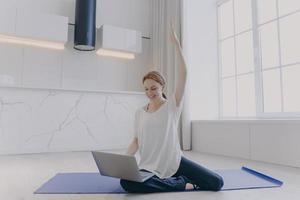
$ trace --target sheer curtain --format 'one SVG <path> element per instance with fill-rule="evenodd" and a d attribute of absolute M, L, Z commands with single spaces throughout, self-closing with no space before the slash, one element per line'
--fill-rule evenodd
<path fill-rule="evenodd" d="M 153 45 L 153 57 L 154 69 L 160 72 L 164 75 L 167 80 L 167 86 L 165 89 L 166 94 L 170 94 L 175 90 L 177 78 L 178 59 L 176 55 L 175 49 L 173 45 L 169 40 L 170 30 L 170 22 L 173 21 L 177 34 L 182 41 L 182 33 L 181 29 L 182 21 L 182 0 L 152 0 L 153 24 L 153 33 L 152 37 Z M 182 149 L 185 150 L 191 150 L 191 122 L 189 112 L 189 80 L 187 83 L 185 91 L 184 104 L 178 131 Z M 184 44 L 182 44 L 183 48 L 184 50 Z"/>

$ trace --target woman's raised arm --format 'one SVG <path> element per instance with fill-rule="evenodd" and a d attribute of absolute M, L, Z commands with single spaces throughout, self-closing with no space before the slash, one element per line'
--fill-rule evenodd
<path fill-rule="evenodd" d="M 180 106 L 179 105 L 183 97 L 186 83 L 187 76 L 187 72 L 186 63 L 183 54 L 179 39 L 178 38 L 174 29 L 173 24 L 171 24 L 171 40 L 172 42 L 175 46 L 176 51 L 179 55 L 179 65 L 177 73 L 178 75 L 178 79 L 175 92 L 176 106 Z"/>

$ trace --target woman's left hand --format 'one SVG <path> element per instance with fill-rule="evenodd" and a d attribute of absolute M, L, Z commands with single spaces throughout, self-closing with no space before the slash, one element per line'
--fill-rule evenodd
<path fill-rule="evenodd" d="M 171 42 L 175 44 L 180 46 L 180 43 L 177 35 L 174 28 L 174 25 L 171 21 L 170 26 L 170 32 L 171 30 L 170 38 Z"/>

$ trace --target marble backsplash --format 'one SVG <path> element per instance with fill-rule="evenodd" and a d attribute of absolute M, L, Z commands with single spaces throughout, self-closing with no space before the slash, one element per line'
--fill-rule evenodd
<path fill-rule="evenodd" d="M 135 110 L 139 107 L 145 104 L 146 99 L 142 93 L 132 92 L 99 92 L 56 90 L 50 90 L 11 88 L 0 88 L 0 154 L 18 154 L 48 152 L 73 151 L 80 151 L 118 149 L 126 148 L 133 134 L 134 116 Z"/>

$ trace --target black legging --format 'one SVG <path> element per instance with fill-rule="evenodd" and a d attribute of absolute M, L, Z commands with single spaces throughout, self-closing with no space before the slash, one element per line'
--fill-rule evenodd
<path fill-rule="evenodd" d="M 120 183 L 124 190 L 131 193 L 143 193 L 162 192 L 181 191 L 185 190 L 186 183 L 191 183 L 196 184 L 199 188 L 199 190 L 203 190 L 218 191 L 222 188 L 223 184 L 223 180 L 221 176 L 214 172 L 182 156 L 179 168 L 173 176 L 169 178 L 161 179 L 156 176 L 154 176 L 144 182 L 138 182 L 121 179 Z"/>

